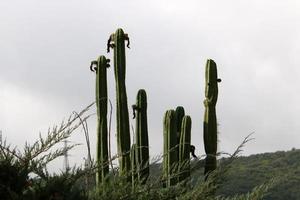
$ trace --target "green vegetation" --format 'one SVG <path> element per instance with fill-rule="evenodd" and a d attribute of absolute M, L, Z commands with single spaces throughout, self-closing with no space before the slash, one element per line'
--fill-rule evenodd
<path fill-rule="evenodd" d="M 266 153 L 239 157 L 235 157 L 229 164 L 218 188 L 216 191 L 216 196 L 221 195 L 230 199 L 234 197 L 232 196 L 238 195 L 246 197 L 248 193 L 254 190 L 259 190 L 269 188 L 262 199 L 263 200 L 296 200 L 300 199 L 300 149 L 292 149 L 294 150 L 283 152 L 285 151 L 280 151 L 272 153 Z M 204 170 L 204 162 L 198 166 L 201 166 L 194 172 L 196 161 L 191 162 L 192 170 L 192 175 L 191 175 L 193 184 L 197 184 L 198 178 L 204 178 L 201 174 Z M 161 168 L 160 164 L 151 165 L 151 174 L 156 174 L 158 177 Z M 221 167 L 231 159 L 223 158 L 217 161 Z M 271 182 L 274 178 L 277 180 L 276 184 Z M 270 182 L 272 186 L 270 188 Z"/>
<path fill-rule="evenodd" d="M 219 194 L 228 195 L 240 194 L 245 193 L 252 190 L 256 186 L 261 184 L 270 179 L 275 177 L 279 177 L 282 181 L 271 189 L 264 199 L 265 200 L 296 200 L 300 199 L 300 150 L 294 150 L 296 149 L 287 152 L 281 151 L 273 153 L 266 153 L 248 156 L 249 157 L 239 157 L 234 160 L 231 167 L 228 171 L 226 178 L 223 183 L 218 192 Z"/>
<path fill-rule="evenodd" d="M 90 115 L 84 116 L 84 113 L 94 104 L 92 104 L 78 114 L 69 116 L 68 120 L 62 122 L 60 126 L 55 126 L 49 130 L 46 138 L 40 137 L 36 142 L 31 145 L 27 143 L 26 144 L 23 150 L 12 147 L 5 142 L 0 143 L 0 197 L 4 200 L 28 200 L 57 199 L 67 199 L 71 200 L 80 199 L 86 199 L 87 194 L 85 192 L 84 184 L 77 184 L 78 180 L 85 176 L 89 176 L 90 170 L 86 171 L 79 168 L 74 168 L 60 174 L 49 174 L 46 167 L 48 163 L 63 155 L 67 151 L 78 145 L 76 144 L 63 148 L 55 148 L 57 144 L 62 142 L 66 139 L 70 137 L 71 133 L 79 127 L 82 122 L 78 119 L 83 116 L 82 120 L 86 120 Z"/>
<path fill-rule="evenodd" d="M 233 157 L 221 160 L 222 164 L 209 176 L 208 180 L 204 181 L 203 170 L 204 163 L 203 160 L 191 162 L 191 176 L 193 180 L 189 181 L 169 187 L 163 188 L 162 178 L 158 172 L 161 172 L 160 165 L 150 165 L 151 174 L 157 174 L 149 179 L 144 185 L 136 185 L 134 190 L 132 190 L 132 185 L 123 181 L 126 177 L 110 174 L 110 181 L 105 182 L 105 187 L 95 187 L 95 182 L 89 180 L 94 178 L 97 171 L 101 169 L 96 164 L 87 169 L 75 168 L 62 173 L 50 175 L 45 167 L 45 165 L 65 153 L 65 149 L 58 149 L 51 152 L 51 149 L 57 144 L 68 138 L 74 130 L 79 127 L 80 123 L 76 123 L 77 117 L 72 117 L 66 123 L 62 123 L 61 127 L 56 127 L 47 135 L 46 139 L 41 138 L 32 145 L 27 145 L 23 151 L 16 150 L 5 143 L 1 143 L 0 154 L 0 191 L 1 199 L 6 200 L 48 200 L 52 199 L 83 200 L 99 200 L 124 199 L 133 200 L 152 199 L 154 200 L 159 199 L 204 200 L 246 200 L 261 199 L 268 193 L 266 193 L 275 183 L 268 180 L 260 180 L 264 183 L 245 194 L 236 195 L 234 192 L 234 197 L 222 197 L 222 190 L 226 182 L 219 182 L 223 180 L 230 181 L 230 176 L 226 175 L 235 169 L 233 163 L 237 158 Z M 300 151 L 297 151 L 297 156 L 293 153 L 293 159 L 297 159 L 297 164 L 299 164 Z M 210 195 L 217 187 L 219 192 L 217 196 Z M 275 184 L 276 190 L 284 184 Z M 291 182 L 285 186 L 289 186 L 298 182 Z M 297 191 L 297 185 L 294 185 L 295 195 Z M 219 185 L 210 185 L 213 183 L 223 183 Z M 74 145 L 67 148 L 69 150 L 77 145 Z M 288 159 L 284 158 L 283 162 L 288 165 L 286 162 Z M 93 182 L 88 187 L 87 182 Z M 238 185 L 232 184 L 235 189 Z M 82 116 L 83 112 L 79 114 Z M 86 116 L 85 119 L 90 116 Z"/>

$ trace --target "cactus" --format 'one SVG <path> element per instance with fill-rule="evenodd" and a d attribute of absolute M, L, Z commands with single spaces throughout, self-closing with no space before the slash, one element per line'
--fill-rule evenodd
<path fill-rule="evenodd" d="M 143 184 L 147 181 L 149 174 L 149 150 L 148 135 L 147 114 L 147 98 L 146 91 L 142 89 L 141 88 L 138 92 L 136 101 L 136 105 L 133 106 L 134 111 L 136 114 L 136 129 L 135 133 L 136 149 L 136 161 L 138 172 L 138 179 L 139 183 Z"/>
<path fill-rule="evenodd" d="M 109 59 L 106 59 L 105 56 L 100 56 L 97 61 L 92 61 L 90 68 L 92 71 L 96 72 L 96 96 L 97 118 L 97 154 L 96 152 L 97 160 L 97 164 L 99 165 L 99 169 L 96 175 L 96 181 L 97 185 L 104 182 L 104 180 L 109 171 L 108 160 L 108 141 L 107 133 L 108 135 L 107 124 L 107 71 L 107 67 L 109 67 Z"/>
<path fill-rule="evenodd" d="M 181 181 L 189 177 L 190 175 L 190 156 L 191 136 L 191 126 L 192 124 L 190 116 L 189 117 L 188 115 L 183 117 L 182 121 L 180 142 L 179 145 L 179 181 Z"/>
<path fill-rule="evenodd" d="M 132 179 L 132 183 L 133 189 L 137 183 L 138 178 L 137 175 L 137 162 L 136 164 L 137 158 L 137 154 L 136 156 L 137 150 L 137 145 L 135 144 L 133 144 L 131 148 L 131 155 L 130 153 L 131 160 L 131 167 Z"/>
<path fill-rule="evenodd" d="M 203 131 L 205 151 L 206 152 L 205 167 L 204 174 L 207 176 L 212 171 L 216 169 L 216 164 L 217 142 L 217 126 L 216 111 L 215 107 L 217 102 L 218 94 L 218 83 L 222 79 L 218 79 L 217 72 L 217 68 L 216 64 L 213 60 L 209 59 L 206 64 L 205 79 L 205 97 L 204 104 L 205 108 L 204 117 L 204 131 Z"/>
<path fill-rule="evenodd" d="M 127 176 L 127 180 L 131 181 L 130 174 L 131 163 L 130 160 L 130 137 L 129 118 L 127 102 L 127 98 L 125 82 L 126 67 L 125 50 L 125 40 L 128 41 L 127 47 L 129 47 L 129 41 L 128 35 L 124 33 L 122 29 L 118 29 L 115 33 L 111 35 L 108 41 L 108 50 L 113 47 L 114 51 L 114 69 L 116 85 L 116 99 L 117 103 L 116 107 L 117 117 L 117 137 L 119 161 L 119 174 L 122 176 Z"/>
<path fill-rule="evenodd" d="M 181 106 L 177 106 L 176 109 L 175 113 L 176 111 L 177 126 L 177 132 L 180 133 L 181 131 L 182 122 L 183 118 L 185 115 L 185 111 L 183 107 Z M 178 142 L 180 140 L 180 135 L 176 135 L 179 137 L 179 138 Z"/>
<path fill-rule="evenodd" d="M 181 132 L 182 120 L 185 115 L 185 111 L 183 107 L 181 106 L 177 106 L 175 111 L 176 115 L 177 133 L 176 138 L 177 136 L 177 144 L 176 149 L 178 156 L 179 159 L 179 145 L 181 136 Z"/>
<path fill-rule="evenodd" d="M 176 118 L 176 114 L 174 110 L 167 110 L 164 116 L 164 132 L 163 130 L 164 136 L 164 147 L 163 168 L 163 176 L 165 180 L 165 186 L 169 186 L 177 184 L 178 179 L 177 178 L 176 174 L 177 170 L 176 170 L 178 163 L 178 155 L 176 151 L 177 139 L 177 131 Z"/>

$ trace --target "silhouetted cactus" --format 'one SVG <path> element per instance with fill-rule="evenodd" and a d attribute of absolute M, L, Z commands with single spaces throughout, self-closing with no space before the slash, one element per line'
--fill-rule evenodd
<path fill-rule="evenodd" d="M 186 115 L 187 116 L 184 116 L 182 120 L 181 132 L 180 136 L 181 135 L 179 146 L 179 181 L 181 181 L 189 177 L 190 175 L 190 156 L 191 136 L 191 126 L 192 124 L 190 116 Z"/>
<path fill-rule="evenodd" d="M 96 96 L 97 118 L 97 155 L 96 153 L 97 159 L 97 163 L 100 167 L 96 175 L 96 181 L 97 185 L 103 182 L 105 178 L 109 171 L 108 154 L 108 139 L 107 134 L 108 136 L 107 123 L 107 99 L 108 101 L 107 94 L 107 69 L 109 66 L 109 59 L 106 59 L 105 56 L 100 56 L 97 61 L 92 61 L 90 69 L 96 72 Z"/>
<path fill-rule="evenodd" d="M 205 108 L 204 119 L 204 133 L 203 131 L 204 139 L 204 143 L 206 155 L 205 163 L 205 167 L 204 174 L 207 175 L 212 171 L 216 169 L 216 164 L 217 142 L 217 126 L 216 111 L 215 107 L 217 102 L 218 94 L 218 83 L 222 79 L 218 79 L 217 72 L 217 68 L 216 64 L 213 60 L 209 59 L 206 64 L 205 79 L 205 97 L 204 104 Z"/>
<path fill-rule="evenodd" d="M 177 126 L 177 132 L 179 132 L 180 134 L 181 130 L 182 122 L 183 118 L 185 115 L 185 111 L 183 107 L 181 106 L 177 106 L 175 112 L 176 112 Z M 180 141 L 180 135 L 178 135 L 179 139 Z"/>
<path fill-rule="evenodd" d="M 164 116 L 164 147 L 163 168 L 163 176 L 167 187 L 168 186 L 169 186 L 177 184 L 178 180 L 177 175 L 178 158 L 178 154 L 176 150 L 176 146 L 178 145 L 177 140 L 177 131 L 176 114 L 174 110 L 167 110 Z"/>
<path fill-rule="evenodd" d="M 147 112 L 147 97 L 146 92 L 144 89 L 140 89 L 138 92 L 137 96 L 136 103 L 133 107 L 136 118 L 136 129 L 135 133 L 136 151 L 136 162 L 138 174 L 138 179 L 139 183 L 143 184 L 147 181 L 149 174 L 149 150 L 148 133 Z"/>
<path fill-rule="evenodd" d="M 179 159 L 179 145 L 181 136 L 181 132 L 182 120 L 185 114 L 185 111 L 183 107 L 181 106 L 177 106 L 175 112 L 176 113 L 177 135 L 176 134 L 177 139 L 176 152 L 177 150 L 178 157 Z"/>
<path fill-rule="evenodd" d="M 126 67 L 125 48 L 125 40 L 128 41 L 127 47 L 129 47 L 129 41 L 128 35 L 124 33 L 122 29 L 117 29 L 115 33 L 111 35 L 108 41 L 108 50 L 113 47 L 114 51 L 114 69 L 116 85 L 116 92 L 117 110 L 116 108 L 117 116 L 117 141 L 118 145 L 119 165 L 119 171 L 120 175 L 124 176 L 124 175 L 128 176 L 128 180 L 130 180 L 130 172 L 131 168 L 130 155 L 130 136 L 129 119 L 127 102 L 127 98 L 125 82 Z"/>

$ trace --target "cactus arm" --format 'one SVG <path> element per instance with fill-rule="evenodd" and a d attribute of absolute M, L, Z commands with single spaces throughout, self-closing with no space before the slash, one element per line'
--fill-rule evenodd
<path fill-rule="evenodd" d="M 198 159 L 198 158 L 195 153 L 195 146 L 194 145 L 190 145 L 190 152 L 192 156 L 194 159 Z"/>
<path fill-rule="evenodd" d="M 136 116 L 136 112 L 138 108 L 137 105 L 133 104 L 135 105 L 132 105 L 133 117 L 134 120 Z"/>
<path fill-rule="evenodd" d="M 107 53 L 111 52 L 110 51 L 110 48 L 114 49 L 113 48 L 116 46 L 112 43 L 114 36 L 114 34 L 112 34 L 109 38 L 107 42 Z"/>
<path fill-rule="evenodd" d="M 126 44 L 127 48 L 130 48 L 130 40 L 127 33 L 126 35 L 125 33 L 125 41 L 127 41 L 127 46 Z"/>
<path fill-rule="evenodd" d="M 98 64 L 98 61 L 96 60 L 94 61 L 92 61 L 90 65 L 90 71 L 95 72 L 96 72 Z"/>

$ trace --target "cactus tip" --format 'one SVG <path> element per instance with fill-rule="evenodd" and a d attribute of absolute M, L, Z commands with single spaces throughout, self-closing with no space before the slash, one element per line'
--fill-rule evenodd
<path fill-rule="evenodd" d="M 107 42 L 107 53 L 111 52 L 110 51 L 110 48 L 114 48 L 114 44 L 112 44 L 113 36 L 113 34 L 111 34 Z"/>
<path fill-rule="evenodd" d="M 133 115 L 133 119 L 135 119 L 136 115 L 135 111 L 137 110 L 137 105 L 135 104 L 132 105 Z"/>
<path fill-rule="evenodd" d="M 94 65 L 97 65 L 97 61 L 92 61 L 90 65 L 90 69 L 92 72 L 96 72 L 97 71 L 97 67 L 94 67 Z"/>
<path fill-rule="evenodd" d="M 124 34 L 125 38 L 125 39 L 127 42 L 127 48 L 131 49 L 130 48 L 130 42 L 128 34 Z"/>

